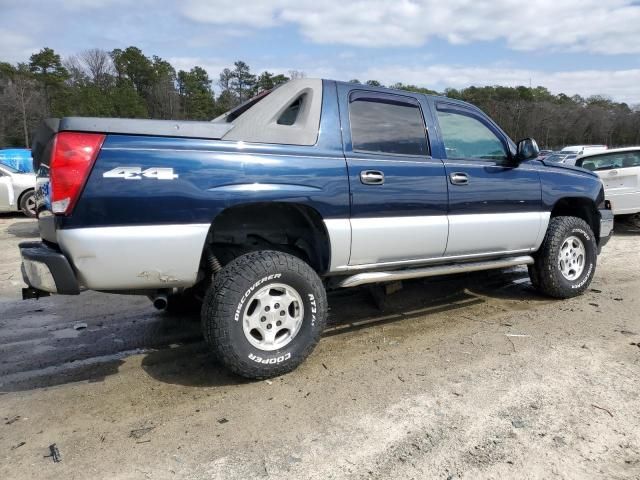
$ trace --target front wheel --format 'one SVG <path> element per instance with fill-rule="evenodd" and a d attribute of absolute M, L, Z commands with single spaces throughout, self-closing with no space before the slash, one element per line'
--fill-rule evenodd
<path fill-rule="evenodd" d="M 201 313 L 204 337 L 221 363 L 234 372 L 247 378 L 260 379 L 281 375 L 294 369 L 305 360 L 318 342 L 326 322 L 327 310 L 326 294 L 320 278 L 310 266 L 295 256 L 275 251 L 257 251 L 240 256 L 229 263 L 216 276 L 205 297 Z"/>
<path fill-rule="evenodd" d="M 597 258 L 597 246 L 593 232 L 587 223 L 580 218 L 560 216 L 552 218 L 542 245 L 535 258 L 535 263 L 529 266 L 529 272 L 532 283 L 541 293 L 557 298 L 569 298 L 582 294 L 589 286 L 595 273 Z"/>

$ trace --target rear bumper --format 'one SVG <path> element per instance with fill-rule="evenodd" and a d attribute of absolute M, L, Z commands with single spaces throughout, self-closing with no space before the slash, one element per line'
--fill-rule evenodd
<path fill-rule="evenodd" d="M 42 242 L 26 242 L 19 245 L 22 258 L 22 272 L 25 283 L 31 288 L 45 292 L 72 295 L 76 295 L 80 293 L 79 283 L 69 262 L 65 256 L 59 251 L 46 245 Z"/>
<path fill-rule="evenodd" d="M 613 212 L 609 209 L 600 209 L 600 236 L 598 244 L 598 253 L 600 253 L 601 249 L 608 243 L 611 238 L 613 234 L 614 222 L 614 216 Z"/>

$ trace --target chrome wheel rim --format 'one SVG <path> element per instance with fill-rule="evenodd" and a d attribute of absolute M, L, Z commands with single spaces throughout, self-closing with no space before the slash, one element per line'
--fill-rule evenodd
<path fill-rule="evenodd" d="M 36 203 L 34 195 L 30 195 L 26 200 L 25 204 L 26 208 L 26 209 L 30 214 L 35 215 L 36 211 Z"/>
<path fill-rule="evenodd" d="M 586 261 L 586 249 L 582 240 L 575 236 L 571 236 L 565 239 L 560 249 L 558 260 L 559 269 L 565 279 L 572 281 L 580 277 L 584 270 Z"/>
<path fill-rule="evenodd" d="M 288 285 L 280 283 L 274 283 L 266 286 L 257 291 L 248 299 L 243 316 L 243 329 L 245 336 L 251 345 L 261 350 L 272 351 L 285 347 L 294 339 L 299 332 L 303 322 L 304 314 L 304 308 L 301 296 L 295 289 Z"/>

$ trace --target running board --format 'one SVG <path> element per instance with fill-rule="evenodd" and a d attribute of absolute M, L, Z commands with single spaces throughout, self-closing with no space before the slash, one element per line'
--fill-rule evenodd
<path fill-rule="evenodd" d="M 444 275 L 512 267 L 514 266 L 534 264 L 534 260 L 530 255 L 521 256 L 491 260 L 477 262 L 461 263 L 391 271 L 381 271 L 360 273 L 344 278 L 337 283 L 337 287 L 344 288 L 354 287 L 365 284 L 386 282 L 425 277 Z"/>

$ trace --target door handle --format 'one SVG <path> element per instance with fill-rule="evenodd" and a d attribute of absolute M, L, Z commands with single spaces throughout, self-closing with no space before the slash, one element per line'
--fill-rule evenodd
<path fill-rule="evenodd" d="M 454 185 L 465 185 L 469 184 L 469 178 L 468 174 L 460 172 L 455 172 L 450 174 L 450 182 Z"/>
<path fill-rule="evenodd" d="M 614 176 L 618 174 L 618 171 L 616 170 L 611 170 L 609 173 L 609 175 Z"/>
<path fill-rule="evenodd" d="M 370 185 L 380 185 L 384 184 L 384 173 L 380 171 L 370 170 L 365 170 L 360 172 L 360 179 L 363 184 Z"/>

